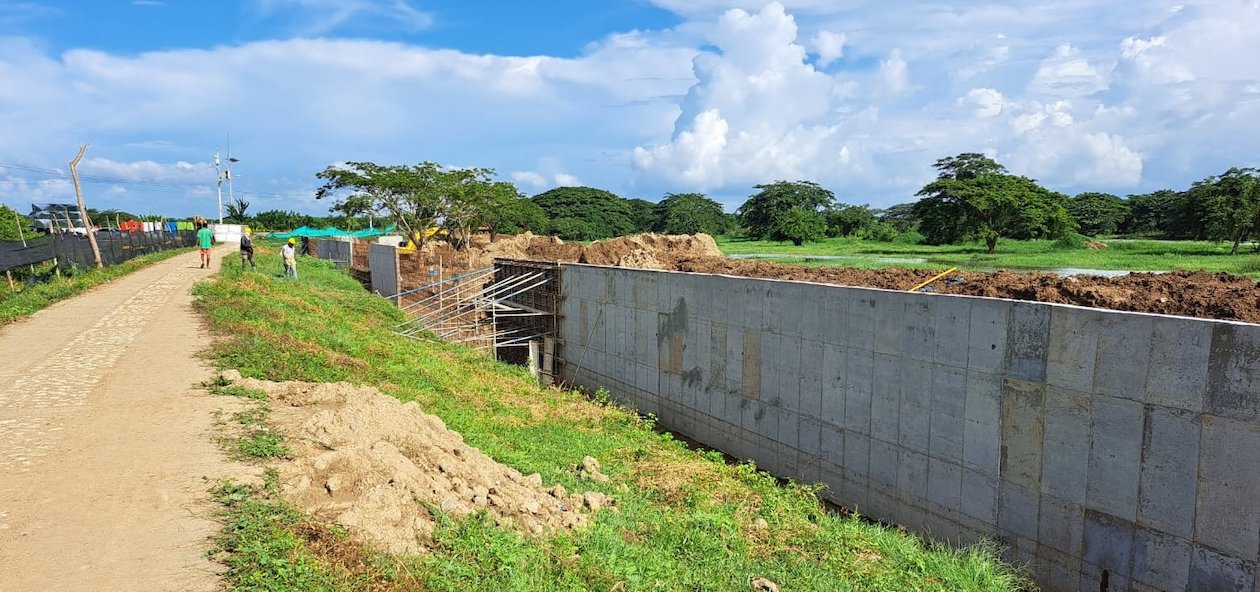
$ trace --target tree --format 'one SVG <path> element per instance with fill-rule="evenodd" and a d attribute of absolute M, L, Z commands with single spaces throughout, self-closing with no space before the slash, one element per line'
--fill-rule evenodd
<path fill-rule="evenodd" d="M 574 218 L 559 218 L 551 221 L 549 225 L 549 233 L 564 240 L 574 240 L 581 241 L 594 240 L 598 238 L 596 229 L 585 220 Z"/>
<path fill-rule="evenodd" d="M 630 206 L 626 201 L 608 191 L 587 187 L 560 187 L 532 197 L 532 201 L 540 207 L 552 221 L 553 230 L 562 219 L 581 221 L 584 225 L 576 226 L 567 221 L 559 227 L 570 233 L 580 228 L 589 237 L 581 239 L 574 238 L 569 240 L 590 240 L 608 238 L 635 233 Z M 567 237 L 554 230 L 552 232 L 563 238 Z"/>
<path fill-rule="evenodd" d="M 905 203 L 903 204 L 897 204 L 877 212 L 877 216 L 880 221 L 891 225 L 897 232 L 902 233 L 916 231 L 919 225 L 919 221 L 914 212 L 914 203 Z"/>
<path fill-rule="evenodd" d="M 863 231 L 875 225 L 877 221 L 875 212 L 867 205 L 856 205 L 838 204 L 827 212 L 827 235 L 832 237 L 851 236 L 857 236 Z"/>
<path fill-rule="evenodd" d="M 28 217 L 20 215 L 17 211 L 10 208 L 4 205 L 0 205 L 0 241 L 17 241 L 23 238 L 30 238 L 32 234 L 32 222 Z"/>
<path fill-rule="evenodd" d="M 670 234 L 687 234 L 706 233 L 712 235 L 726 234 L 729 230 L 728 220 L 721 204 L 701 194 L 692 193 L 680 194 L 666 194 L 663 200 L 655 205 L 655 224 L 649 229 L 655 232 Z"/>
<path fill-rule="evenodd" d="M 1129 205 L 1121 198 L 1111 194 L 1092 192 L 1087 192 L 1076 195 L 1067 202 L 1067 209 L 1079 226 L 1080 233 L 1091 236 L 1116 234 L 1129 214 Z"/>
<path fill-rule="evenodd" d="M 316 221 L 314 217 L 294 211 L 268 210 L 254 216 L 254 223 L 261 229 L 272 231 L 290 230 L 305 226 L 315 225 Z"/>
<path fill-rule="evenodd" d="M 388 213 L 407 237 L 418 237 L 418 243 L 423 244 L 426 230 L 434 225 L 451 199 L 451 192 L 459 188 L 437 163 L 425 162 L 415 165 L 379 165 L 369 162 L 349 162 L 342 165 L 330 166 L 315 175 L 326 182 L 316 192 L 317 199 L 338 195 L 345 191 L 352 193 L 339 198 L 332 207 L 332 211 L 351 216 Z"/>
<path fill-rule="evenodd" d="M 978 238 L 984 242 L 989 253 L 993 253 L 1000 238 L 1027 239 L 1065 237 L 1074 230 L 1075 224 L 1065 207 L 1067 196 L 1044 189 L 1032 179 L 1008 174 L 1000 164 L 976 153 L 965 153 L 958 156 L 941 159 L 934 165 L 939 171 L 938 179 L 917 192 L 922 198 L 913 208 L 920 221 L 920 231 L 929 243 L 938 244 L 955 243 L 970 238 Z"/>
<path fill-rule="evenodd" d="M 1194 184 L 1187 194 L 1186 203 L 1188 211 L 1192 213 L 1192 228 L 1196 237 L 1216 241 L 1233 241 L 1231 254 L 1237 254 L 1239 245 L 1260 228 L 1260 170 L 1234 167 L 1221 175 L 1207 178 Z"/>
<path fill-rule="evenodd" d="M 834 204 L 834 194 L 816 183 L 805 181 L 790 182 L 778 181 L 774 183 L 754 186 L 761 191 L 748 199 L 737 211 L 740 223 L 752 238 L 797 242 L 802 236 L 801 229 L 821 227 L 825 234 L 826 224 L 823 212 Z M 806 221 L 805 217 L 813 217 L 817 220 Z M 817 238 L 806 238 L 802 240 L 821 240 Z M 803 236 L 813 236 L 811 232 Z"/>
<path fill-rule="evenodd" d="M 473 230 L 478 227 L 488 214 L 501 200 L 517 193 L 515 186 L 507 183 L 499 184 L 491 183 L 490 178 L 494 173 L 493 169 L 479 168 L 438 170 L 438 213 L 443 219 L 443 224 L 451 231 L 447 236 L 458 236 L 455 246 L 461 250 L 467 248 Z"/>
<path fill-rule="evenodd" d="M 657 205 L 647 200 L 634 198 L 625 200 L 629 208 L 631 221 L 634 226 L 634 233 L 641 233 L 652 232 L 656 226 L 659 219 Z"/>
<path fill-rule="evenodd" d="M 547 225 L 547 215 L 538 205 L 519 193 L 515 186 L 511 186 L 513 194 L 509 196 L 507 191 L 503 191 L 500 197 L 500 201 L 488 212 L 484 222 L 489 227 L 491 241 L 494 242 L 500 232 L 509 233 L 516 233 L 528 231 L 544 232 Z"/>
<path fill-rule="evenodd" d="M 250 221 L 247 213 L 250 203 L 241 198 L 237 198 L 229 201 L 226 205 L 226 211 L 225 222 L 233 224 L 246 224 Z"/>
<path fill-rule="evenodd" d="M 820 241 L 825 237 L 826 229 L 826 224 L 823 218 L 816 211 L 803 207 L 793 207 L 779 215 L 775 231 L 776 235 L 783 238 L 775 240 L 789 240 L 796 246 L 800 246 L 805 242 L 813 242 Z"/>
<path fill-rule="evenodd" d="M 1186 194 L 1164 189 L 1147 194 L 1131 195 L 1125 200 L 1130 212 L 1120 227 L 1121 232 L 1127 234 L 1158 234 L 1165 238 L 1176 238 L 1189 236 L 1189 226 L 1186 209 Z"/>

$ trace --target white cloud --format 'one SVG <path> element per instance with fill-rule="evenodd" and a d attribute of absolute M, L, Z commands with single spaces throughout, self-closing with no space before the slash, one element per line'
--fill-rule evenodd
<path fill-rule="evenodd" d="M 811 40 L 812 46 L 815 52 L 818 56 L 818 65 L 824 68 L 843 56 L 846 37 L 844 33 L 836 33 L 829 31 L 819 31 Z"/>
<path fill-rule="evenodd" d="M 266 17 L 297 18 L 298 28 L 295 33 L 304 36 L 318 36 L 326 34 L 352 21 L 366 19 L 376 19 L 412 31 L 421 31 L 429 28 L 436 22 L 433 13 L 415 8 L 408 0 L 254 0 L 259 14 Z"/>
<path fill-rule="evenodd" d="M 565 173 L 557 173 L 554 177 L 555 184 L 560 187 L 574 187 L 583 185 L 581 182 L 576 176 Z"/>
<path fill-rule="evenodd" d="M 523 171 L 519 171 L 511 173 L 512 180 L 519 185 L 537 190 L 542 189 L 547 186 L 547 181 L 543 176 L 535 172 Z"/>
<path fill-rule="evenodd" d="M 892 94 L 899 94 L 905 91 L 909 86 L 908 64 L 902 57 L 900 48 L 893 50 L 889 57 L 881 62 L 880 70 L 885 89 Z"/>
<path fill-rule="evenodd" d="M 964 99 L 959 99 L 959 104 L 969 103 L 975 107 L 974 112 L 977 117 L 989 118 L 996 117 L 1002 113 L 1004 101 L 1002 93 L 990 88 L 974 88 L 969 91 Z"/>
<path fill-rule="evenodd" d="M 1053 55 L 1043 60 L 1030 85 L 1030 91 L 1035 94 L 1057 97 L 1078 97 L 1091 95 L 1107 88 L 1108 83 L 1104 75 L 1082 56 L 1079 50 L 1066 43 L 1057 47 Z"/>

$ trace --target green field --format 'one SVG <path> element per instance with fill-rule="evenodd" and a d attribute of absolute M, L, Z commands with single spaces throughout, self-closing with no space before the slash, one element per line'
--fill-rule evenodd
<path fill-rule="evenodd" d="M 693 449 L 655 427 L 653 421 L 608 403 L 606 394 L 593 400 L 571 391 L 540 388 L 525 371 L 455 346 L 409 340 L 392 332 L 404 314 L 325 262 L 303 258 L 300 281 L 287 281 L 268 274 L 242 272 L 237 261 L 227 259 L 221 275 L 194 288 L 199 307 L 221 338 L 210 355 L 221 367 L 238 369 L 247 376 L 272 380 L 347 381 L 375 386 L 398 399 L 416 402 L 489 456 L 526 474 L 539 472 L 547 487 L 558 482 L 571 491 L 598 490 L 615 497 L 620 512 L 601 512 L 588 529 L 526 538 L 476 514 L 464 520 L 441 519 L 431 553 L 417 557 L 387 557 L 358 546 L 344 532 L 296 512 L 277 492 L 274 475 L 264 484 L 223 483 L 215 492 L 225 507 L 218 557 L 228 565 L 227 579 L 233 590 L 522 590 L 750 590 L 749 579 L 763 576 L 789 590 L 1011 591 L 1027 588 L 1025 575 L 998 561 L 995 547 L 956 549 L 933 546 L 905 532 L 825 509 L 813 486 L 779 482 L 749 464 L 731 464 L 719 453 Z M 587 455 L 598 458 L 612 483 L 582 482 L 573 468 Z M 277 268 L 275 255 L 262 254 L 259 268 Z M 240 424 L 260 425 L 262 417 L 239 417 Z M 266 450 L 280 449 L 282 442 L 270 442 Z"/>
<path fill-rule="evenodd" d="M 902 267 L 943 269 L 956 266 L 970 271 L 1082 269 L 1145 271 L 1200 270 L 1238 274 L 1260 279 L 1260 253 L 1251 245 L 1242 246 L 1238 255 L 1229 256 L 1230 244 L 1195 241 L 1117 240 L 1103 241 L 1109 248 L 1099 250 L 1059 246 L 1053 241 L 1000 241 L 995 253 L 989 254 L 982 243 L 935 246 L 866 241 L 857 239 L 837 238 L 796 247 L 790 243 L 718 237 L 718 245 L 725 254 L 735 256 L 753 254 L 773 255 L 773 261 L 814 265 L 831 265 L 865 268 Z M 810 256 L 839 257 L 835 259 L 809 259 Z"/>

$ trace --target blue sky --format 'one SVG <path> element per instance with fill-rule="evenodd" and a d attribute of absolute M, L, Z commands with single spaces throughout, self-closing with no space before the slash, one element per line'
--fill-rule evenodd
<path fill-rule="evenodd" d="M 655 201 L 667 192 L 702 191 L 735 208 L 757 183 L 783 179 L 819 180 L 845 202 L 884 206 L 907 201 L 933 176 L 932 161 L 963 151 L 985 151 L 1012 169 L 1067 193 L 1094 190 L 1125 194 L 1186 185 L 1234 166 L 1255 166 L 1260 150 L 1260 37 L 1253 32 L 1260 8 L 1255 0 L 1100 2 L 1082 0 L 936 1 L 812 0 L 567 0 L 529 3 L 438 0 L 250 0 L 214 3 L 171 0 L 51 2 L 0 0 L 0 201 L 25 210 L 31 202 L 71 198 L 66 163 L 82 141 L 92 144 L 81 170 L 91 206 L 165 215 L 215 214 L 214 171 L 209 158 L 231 138 L 236 194 L 251 202 L 251 210 L 286 209 L 322 214 L 329 204 L 313 200 L 316 171 L 346 160 L 490 167 L 531 195 L 558 185 L 585 184 Z"/>

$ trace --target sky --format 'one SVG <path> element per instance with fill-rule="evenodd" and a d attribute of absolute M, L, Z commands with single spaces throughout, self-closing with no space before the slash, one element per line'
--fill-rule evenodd
<path fill-rule="evenodd" d="M 217 216 L 215 152 L 235 157 L 230 194 L 250 202 L 250 212 L 279 209 L 322 215 L 331 204 L 313 199 L 319 170 L 345 161 L 490 167 L 529 196 L 557 186 L 588 185 L 655 202 L 668 193 L 703 192 L 733 211 L 761 183 L 811 179 L 832 190 L 840 202 L 881 207 L 909 201 L 934 176 L 933 161 L 963 152 L 983 152 L 1018 173 L 1063 193 L 1102 191 L 1123 195 L 1185 186 L 1233 166 L 1260 166 L 1260 0 L 1136 0 L 882 1 L 868 0 L 556 0 L 545 2 L 454 0 L 88 0 L 74 1 L 0 0 L 0 202 L 28 212 L 31 204 L 74 199 L 67 163 L 84 142 L 90 145 L 79 170 L 89 207 L 173 216 Z"/>

